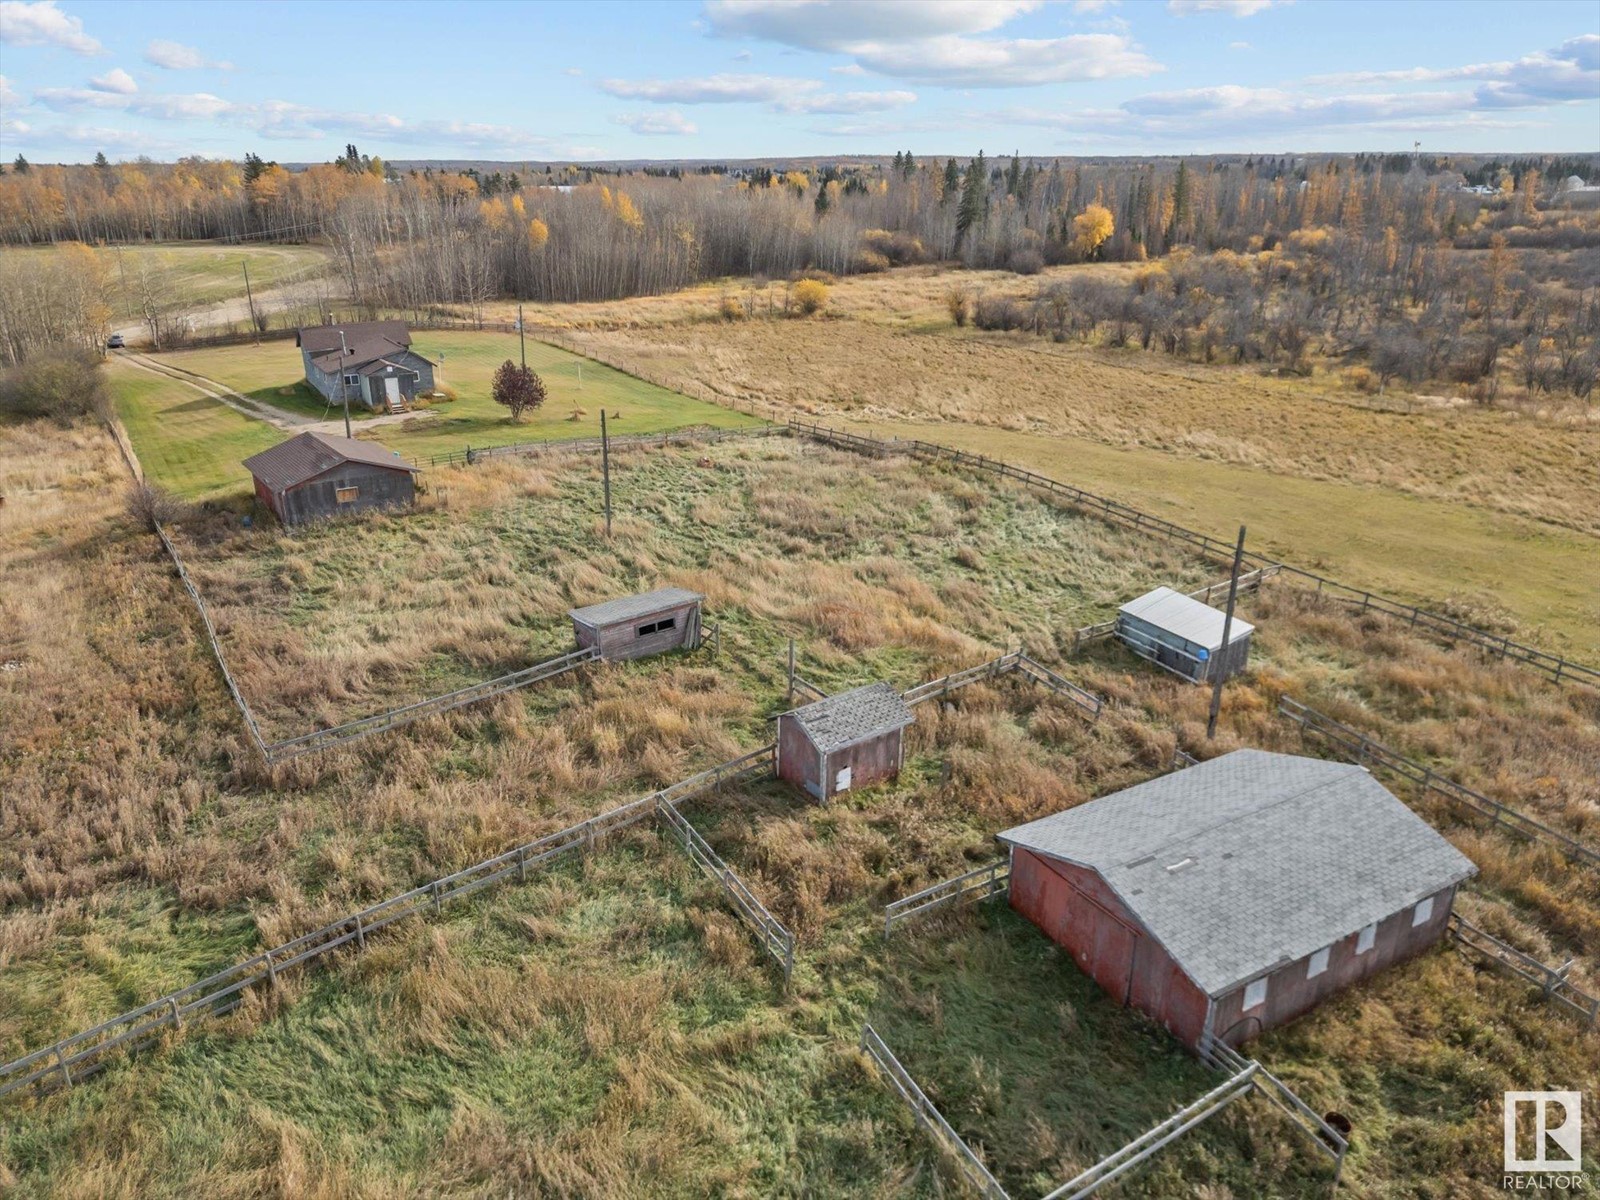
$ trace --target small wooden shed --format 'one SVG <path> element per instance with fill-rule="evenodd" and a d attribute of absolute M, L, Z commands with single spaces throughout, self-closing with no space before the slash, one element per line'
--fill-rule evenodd
<path fill-rule="evenodd" d="M 1121 607 L 1116 624 L 1116 636 L 1141 656 L 1174 673 L 1197 682 L 1214 681 L 1220 671 L 1224 680 L 1242 671 L 1247 665 L 1254 626 L 1234 616 L 1225 649 L 1222 640 L 1226 613 L 1169 587 L 1160 587 Z"/>
<path fill-rule="evenodd" d="M 1193 1049 L 1210 1037 L 1234 1045 L 1307 1012 L 1332 994 L 1426 949 L 1444 937 L 1457 886 L 1476 872 L 1475 865 L 1361 767 L 1245 748 L 998 834 L 1011 853 L 1009 903 L 1072 954 L 1078 965 L 1118 1002 L 1146 1013 Z"/>
<path fill-rule="evenodd" d="M 375 443 L 316 432 L 305 432 L 243 461 L 253 475 L 257 497 L 286 527 L 372 508 L 409 507 L 414 501 L 416 467 L 404 461 L 397 453 Z"/>
<path fill-rule="evenodd" d="M 820 801 L 842 792 L 896 777 L 904 761 L 903 730 L 916 719 L 899 692 L 887 683 L 877 683 L 825 698 L 780 715 L 778 722 L 777 774 Z"/>
<path fill-rule="evenodd" d="M 702 595 L 679 588 L 663 588 L 646 593 L 621 598 L 569 611 L 578 648 L 598 647 L 605 661 L 633 659 L 680 648 L 693 649 L 700 645 Z"/>

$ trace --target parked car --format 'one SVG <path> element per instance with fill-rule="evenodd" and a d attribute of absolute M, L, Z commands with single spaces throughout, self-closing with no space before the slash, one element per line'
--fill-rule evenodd
<path fill-rule="evenodd" d="M 109 338 L 106 344 L 108 349 L 119 349 L 124 348 L 125 344 L 123 335 L 119 333 L 114 333 Z"/>

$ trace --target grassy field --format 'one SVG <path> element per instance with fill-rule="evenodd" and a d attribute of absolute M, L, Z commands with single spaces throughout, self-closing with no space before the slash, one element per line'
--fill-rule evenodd
<path fill-rule="evenodd" d="M 527 341 L 527 363 L 545 380 L 548 396 L 544 405 L 514 424 L 490 395 L 493 371 L 507 359 L 520 361 L 520 343 L 516 335 L 472 332 L 420 332 L 413 347 L 438 365 L 436 381 L 454 391 L 457 398 L 422 411 L 415 423 L 382 426 L 376 438 L 411 458 L 522 441 L 597 435 L 600 410 L 605 409 L 612 433 L 650 432 L 693 425 L 736 427 L 757 423 L 744 415 L 698 401 L 534 340 Z M 288 341 L 274 341 L 263 345 L 214 348 L 163 354 L 160 359 L 224 384 L 242 394 L 320 419 L 343 419 L 341 410 L 329 407 L 302 382 L 300 352 Z M 352 409 L 353 418 L 371 416 Z"/>
<path fill-rule="evenodd" d="M 257 689 L 350 680 L 338 703 L 386 694 L 435 649 L 469 671 L 530 651 L 563 605 L 659 581 L 700 587 L 724 633 L 722 650 L 600 668 L 269 775 L 253 763 L 190 609 L 150 538 L 121 515 L 116 451 L 102 434 L 33 425 L 0 438 L 0 644 L 5 806 L 0 809 L 0 1057 L 94 1022 L 247 953 L 762 743 L 782 696 L 782 646 L 794 635 L 807 673 L 831 690 L 881 676 L 908 684 L 1018 639 L 1117 705 L 1093 728 L 1058 700 L 1007 681 L 920 709 L 900 781 L 820 808 L 769 782 L 728 790 L 686 811 L 799 940 L 795 988 L 785 996 L 716 892 L 649 830 L 408 928 L 125 1065 L 70 1093 L 0 1105 L 0 1186 L 19 1196 L 215 1195 L 946 1196 L 953 1186 L 912 1121 L 853 1049 L 862 1019 L 870 1019 L 1014 1194 L 1039 1194 L 1205 1089 L 1211 1080 L 1158 1029 L 1105 1000 L 1046 939 L 999 907 L 918 928 L 884 946 L 880 904 L 993 855 L 993 832 L 1165 770 L 1173 749 L 1303 748 L 1271 708 L 1288 692 L 1555 825 L 1594 837 L 1593 779 L 1600 775 L 1600 699 L 1325 608 L 1301 591 L 1274 587 L 1246 610 L 1258 627 L 1255 667 L 1228 692 L 1218 744 L 1203 742 L 1207 696 L 1112 648 L 1060 664 L 1057 639 L 1078 613 L 1098 614 L 1129 589 L 1205 571 L 1161 549 L 976 480 L 777 441 L 622 456 L 615 539 L 596 535 L 592 462 L 563 457 L 436 472 L 423 511 L 283 536 L 195 518 L 183 530 L 242 670 Z M 1524 986 L 1442 949 L 1386 974 L 1259 1043 L 1255 1052 L 1315 1106 L 1350 1114 L 1358 1132 L 1343 1191 L 1354 1197 L 1490 1198 L 1498 1190 L 1500 1091 L 1566 1083 L 1593 1055 L 1578 1028 Z M 1594 987 L 1600 891 L 1556 857 L 1421 806 L 1483 870 L 1462 906 L 1478 921 Z M 1120 1193 L 1163 1199 L 1325 1195 L 1323 1162 L 1263 1102 L 1246 1103 L 1167 1148 Z M 391 586 L 402 620 L 374 622 Z"/>
<path fill-rule="evenodd" d="M 251 287 L 258 295 L 270 288 L 319 273 L 330 265 L 329 252 L 323 247 L 304 245 L 230 245 L 203 243 L 159 244 L 98 248 L 106 262 L 113 284 L 114 324 L 136 323 L 139 318 L 138 304 L 130 288 L 125 293 L 119 285 L 122 278 L 133 280 L 144 263 L 160 273 L 162 304 L 178 307 L 197 308 L 245 296 L 244 265 L 248 263 Z M 57 250 L 53 247 L 7 247 L 0 249 L 0 254 L 44 261 Z"/>

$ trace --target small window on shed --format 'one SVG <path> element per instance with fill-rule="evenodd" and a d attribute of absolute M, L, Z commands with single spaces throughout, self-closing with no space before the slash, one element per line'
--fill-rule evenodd
<path fill-rule="evenodd" d="M 1433 897 L 1428 897 L 1419 902 L 1414 908 L 1411 926 L 1416 927 L 1424 925 L 1433 917 Z"/>
<path fill-rule="evenodd" d="M 1251 982 L 1246 986 L 1243 1005 L 1243 1011 L 1249 1011 L 1264 1004 L 1267 998 L 1268 990 L 1268 979 L 1264 977 Z"/>
<path fill-rule="evenodd" d="M 1360 954 L 1371 951 L 1375 944 L 1377 926 L 1375 922 L 1363 928 L 1359 933 L 1355 953 Z"/>
<path fill-rule="evenodd" d="M 1316 977 L 1325 972 L 1328 968 L 1330 956 L 1330 948 L 1323 948 L 1313 953 L 1309 958 L 1306 976 L 1308 980 Z"/>
<path fill-rule="evenodd" d="M 336 502 L 342 504 L 351 503 L 357 500 L 359 496 L 359 487 L 355 486 L 337 488 L 335 494 Z"/>
<path fill-rule="evenodd" d="M 658 632 L 668 631 L 674 629 L 676 625 L 676 617 L 668 617 L 649 623 L 637 627 L 636 635 L 641 637 Z"/>

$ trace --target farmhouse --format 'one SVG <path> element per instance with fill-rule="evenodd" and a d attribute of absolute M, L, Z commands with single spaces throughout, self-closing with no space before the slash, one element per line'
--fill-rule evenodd
<path fill-rule="evenodd" d="M 1198 682 L 1214 680 L 1219 670 L 1225 680 L 1243 670 L 1248 662 L 1253 626 L 1235 616 L 1230 629 L 1227 649 L 1223 649 L 1224 612 L 1169 587 L 1160 587 L 1121 607 L 1116 623 L 1116 636 L 1138 654 L 1179 675 Z"/>
<path fill-rule="evenodd" d="M 308 431 L 243 461 L 253 475 L 257 497 L 287 526 L 372 508 L 410 506 L 414 500 L 414 477 L 419 469 L 401 459 L 396 453 L 370 442 Z"/>
<path fill-rule="evenodd" d="M 825 698 L 780 715 L 778 722 L 777 774 L 818 800 L 896 777 L 904 759 L 903 730 L 916 720 L 898 691 L 886 683 L 877 683 Z"/>
<path fill-rule="evenodd" d="M 388 320 L 301 328 L 297 333 L 297 344 L 301 350 L 306 380 L 330 402 L 342 404 L 347 398 L 373 410 L 404 411 L 419 394 L 434 390 L 434 363 L 412 350 L 409 331 L 403 321 Z"/>
<path fill-rule="evenodd" d="M 569 611 L 578 648 L 599 647 L 603 661 L 634 659 L 679 648 L 694 649 L 700 644 L 702 595 L 679 588 L 664 588 Z"/>
<path fill-rule="evenodd" d="M 1477 872 L 1473 864 L 1360 767 L 1256 750 L 1240 750 L 1001 833 L 1011 853 L 1010 903 L 1058 943 L 1118 1002 L 1144 1011 L 1193 1049 L 1208 1036 L 1234 1044 L 1303 1014 L 1334 992 L 1422 951 L 1445 934 L 1457 884 Z"/>

